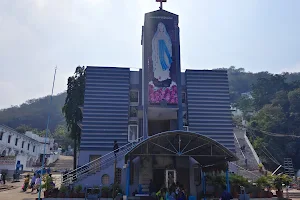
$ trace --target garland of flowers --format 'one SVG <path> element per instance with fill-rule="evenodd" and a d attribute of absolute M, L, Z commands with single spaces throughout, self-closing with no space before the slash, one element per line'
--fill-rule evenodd
<path fill-rule="evenodd" d="M 157 104 L 163 101 L 163 100 L 166 101 L 167 104 L 178 104 L 177 86 L 176 85 L 170 86 L 172 87 L 162 88 L 154 87 L 153 85 L 149 85 L 149 102 L 152 103 Z"/>

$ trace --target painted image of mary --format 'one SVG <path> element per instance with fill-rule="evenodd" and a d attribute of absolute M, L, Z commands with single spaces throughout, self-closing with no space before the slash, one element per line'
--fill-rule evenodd
<path fill-rule="evenodd" d="M 162 82 L 167 81 L 170 85 L 171 81 L 170 73 L 170 69 L 172 62 L 172 43 L 169 35 L 164 24 L 160 22 L 157 27 L 157 30 L 153 37 L 152 42 L 152 53 L 153 69 L 154 77 L 158 82 Z"/>

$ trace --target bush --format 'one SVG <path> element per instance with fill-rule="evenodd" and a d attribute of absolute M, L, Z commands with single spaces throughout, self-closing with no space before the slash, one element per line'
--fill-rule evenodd
<path fill-rule="evenodd" d="M 273 183 L 275 188 L 279 191 L 282 191 L 282 186 L 283 184 L 287 186 L 292 182 L 292 178 L 285 174 L 281 174 L 281 175 L 276 176 Z"/>
<path fill-rule="evenodd" d="M 68 190 L 68 189 L 65 185 L 61 185 L 60 190 L 59 189 L 60 193 L 61 193 L 65 194 Z"/>
<path fill-rule="evenodd" d="M 43 176 L 42 179 L 44 183 L 43 185 L 42 183 L 42 188 L 46 190 L 47 192 L 47 190 L 51 190 L 53 188 L 52 181 L 53 183 L 52 177 L 51 177 L 47 174 Z"/>
<path fill-rule="evenodd" d="M 82 190 L 82 186 L 80 185 L 76 185 L 75 188 L 76 193 L 80 193 Z"/>
<path fill-rule="evenodd" d="M 249 185 L 248 179 L 247 179 L 242 176 L 235 174 L 231 174 L 230 177 L 230 182 L 233 186 L 240 187 L 238 186 L 248 187 Z"/>
<path fill-rule="evenodd" d="M 263 189 L 267 187 L 267 188 L 271 188 L 273 184 L 273 176 L 267 175 L 269 176 L 263 176 L 259 177 L 256 181 L 257 185 L 260 189 Z"/>

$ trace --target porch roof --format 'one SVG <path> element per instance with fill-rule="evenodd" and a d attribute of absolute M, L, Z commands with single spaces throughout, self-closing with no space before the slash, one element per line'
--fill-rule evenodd
<path fill-rule="evenodd" d="M 229 150 L 221 144 L 214 140 L 206 136 L 197 133 L 178 130 L 174 131 L 170 131 L 164 132 L 151 136 L 144 140 L 139 143 L 133 148 L 125 155 L 125 163 L 129 158 L 133 159 L 139 156 L 172 156 L 193 157 L 202 167 L 206 167 L 214 165 L 222 164 L 228 162 L 237 161 L 238 159 L 233 152 Z"/>

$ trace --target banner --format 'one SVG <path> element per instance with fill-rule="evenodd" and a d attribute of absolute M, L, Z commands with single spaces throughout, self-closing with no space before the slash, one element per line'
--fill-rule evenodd
<path fill-rule="evenodd" d="M 150 104 L 178 104 L 177 81 L 177 71 L 177 66 L 176 59 L 178 55 L 176 49 L 179 48 L 178 33 L 178 16 L 163 10 L 159 10 L 151 13 L 147 13 L 145 18 L 144 35 L 144 64 L 145 68 L 148 78 L 148 100 Z"/>

